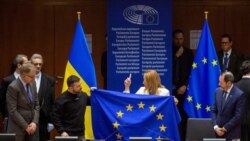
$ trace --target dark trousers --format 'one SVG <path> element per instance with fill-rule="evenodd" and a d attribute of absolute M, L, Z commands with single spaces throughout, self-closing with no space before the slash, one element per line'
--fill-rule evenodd
<path fill-rule="evenodd" d="M 179 95 L 175 94 L 176 98 L 180 101 L 179 102 L 177 106 L 178 109 L 181 117 L 181 121 L 179 125 L 179 132 L 181 141 L 185 141 L 186 135 L 187 123 L 188 115 L 186 113 L 184 109 L 184 104 L 185 96 L 183 95 Z"/>
<path fill-rule="evenodd" d="M 43 115 L 41 111 L 40 113 L 39 124 L 39 137 L 40 141 L 45 141 L 50 140 L 50 134 L 47 130 L 48 120 L 48 118 Z"/>
<path fill-rule="evenodd" d="M 247 124 L 242 124 L 241 127 L 241 141 L 250 141 L 250 123 L 245 123 Z"/>
<path fill-rule="evenodd" d="M 8 117 L 5 117 L 4 120 L 3 124 L 4 122 L 3 126 L 4 124 L 4 133 L 7 133 L 7 129 L 8 121 Z"/>
<path fill-rule="evenodd" d="M 181 141 L 185 141 L 186 136 L 187 122 L 188 117 L 184 110 L 182 111 L 184 112 L 180 112 L 181 117 L 182 119 L 179 125 L 179 130 Z"/>

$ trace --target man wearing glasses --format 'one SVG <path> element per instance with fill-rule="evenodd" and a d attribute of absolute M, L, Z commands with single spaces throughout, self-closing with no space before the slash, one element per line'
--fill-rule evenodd
<path fill-rule="evenodd" d="M 232 48 L 233 43 L 232 38 L 229 34 L 226 33 L 221 36 L 221 51 L 220 51 L 217 53 L 220 64 L 221 70 L 223 72 L 229 71 L 232 72 L 235 78 L 235 82 L 239 81 L 241 78 L 242 77 L 240 71 L 240 67 L 243 60 L 243 56 Z"/>
<path fill-rule="evenodd" d="M 36 68 L 37 69 L 35 77 L 35 79 L 37 90 L 39 100 L 40 108 L 39 128 L 39 135 L 40 141 L 43 141 L 50 140 L 50 135 L 48 131 L 47 130 L 47 126 L 51 126 L 53 124 L 49 124 L 50 120 L 50 115 L 53 103 L 54 103 L 55 91 L 55 79 L 50 76 L 42 72 L 41 72 L 43 64 L 43 58 L 41 54 L 36 54 L 38 53 L 31 55 L 30 61 Z"/>
<path fill-rule="evenodd" d="M 36 91 L 36 85 L 34 79 L 35 79 L 36 71 L 36 67 L 32 64 L 28 63 L 22 65 L 19 70 L 20 70 L 20 74 L 19 78 L 13 81 L 9 86 L 7 90 L 6 97 L 8 113 L 9 117 L 8 121 L 8 125 L 7 132 L 10 133 L 15 133 L 16 135 L 16 141 L 39 141 L 38 131 L 39 111 L 40 110 L 37 92 Z"/>

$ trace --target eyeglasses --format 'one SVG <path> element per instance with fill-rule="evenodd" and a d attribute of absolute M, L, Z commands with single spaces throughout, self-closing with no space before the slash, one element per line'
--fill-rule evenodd
<path fill-rule="evenodd" d="M 41 66 L 44 64 L 41 63 L 34 63 L 35 66 L 39 66 L 37 65 Z"/>
<path fill-rule="evenodd" d="M 231 42 L 221 42 L 222 45 L 226 45 L 230 43 Z"/>
<path fill-rule="evenodd" d="M 35 75 L 29 76 L 31 75 L 26 75 L 26 74 L 24 75 L 30 78 L 30 79 L 34 79 L 35 77 Z"/>

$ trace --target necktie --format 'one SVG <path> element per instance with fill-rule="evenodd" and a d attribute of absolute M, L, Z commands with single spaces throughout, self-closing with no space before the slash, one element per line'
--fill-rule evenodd
<path fill-rule="evenodd" d="M 32 103 L 32 94 L 30 90 L 30 85 L 28 84 L 26 84 L 26 90 L 29 100 L 30 103 Z"/>
<path fill-rule="evenodd" d="M 225 53 L 224 56 L 223 69 L 223 71 L 226 71 L 228 66 L 228 53 Z"/>
<path fill-rule="evenodd" d="M 222 106 L 223 108 L 226 102 L 227 95 L 227 91 L 224 91 L 223 94 L 223 99 Z"/>

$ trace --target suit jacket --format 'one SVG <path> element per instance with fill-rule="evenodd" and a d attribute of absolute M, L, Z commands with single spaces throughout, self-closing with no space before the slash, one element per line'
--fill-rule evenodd
<path fill-rule="evenodd" d="M 50 115 L 53 103 L 54 103 L 55 93 L 55 80 L 51 77 L 48 75 L 44 73 L 41 73 L 41 77 L 40 86 L 38 92 L 39 102 L 40 106 L 40 110 L 39 127 L 39 131 L 40 141 L 45 141 L 51 139 L 49 138 L 50 134 L 49 136 L 47 129 L 47 126 L 50 121 Z"/>
<path fill-rule="evenodd" d="M 240 80 L 242 76 L 240 72 L 240 68 L 243 60 L 243 56 L 239 53 L 232 49 L 231 55 L 230 55 L 229 59 L 228 66 L 227 70 L 233 73 L 233 74 L 235 78 L 235 82 L 239 81 Z M 223 68 L 223 61 L 224 53 L 222 50 L 217 53 L 219 61 L 221 67 L 221 71 L 224 71 L 222 70 Z"/>
<path fill-rule="evenodd" d="M 38 91 L 39 102 L 41 111 L 44 115 L 45 117 L 49 118 L 53 103 L 54 103 L 55 95 L 55 80 L 51 77 L 48 75 L 44 73 L 41 73 L 41 78 L 40 87 Z"/>
<path fill-rule="evenodd" d="M 24 136 L 26 133 L 25 129 L 26 129 L 28 125 L 32 122 L 36 123 L 38 126 L 39 116 L 39 104 L 38 97 L 37 95 L 35 82 L 31 83 L 30 86 L 30 90 L 32 94 L 32 104 L 30 104 L 28 96 L 22 83 L 19 77 L 18 79 L 12 82 L 9 86 L 7 90 L 6 98 L 7 102 L 7 106 L 9 115 L 8 123 L 8 127 L 7 131 L 10 133 L 15 133 L 18 135 Z"/>
<path fill-rule="evenodd" d="M 0 108 L 1 112 L 3 117 L 7 116 L 8 113 L 7 112 L 6 97 L 7 87 L 8 89 L 9 84 L 15 80 L 17 79 L 15 78 L 14 74 L 8 76 L 4 78 L 3 78 L 0 91 L 0 105 L 1 103 Z"/>
<path fill-rule="evenodd" d="M 240 81 L 235 84 L 238 88 L 242 90 L 246 96 L 246 104 L 245 109 L 246 107 L 245 117 L 243 123 L 246 124 L 250 124 L 250 78 L 245 78 L 243 77 Z"/>
<path fill-rule="evenodd" d="M 214 127 L 216 125 L 218 125 L 220 127 L 224 127 L 227 131 L 223 137 L 227 139 L 233 139 L 240 138 L 241 128 L 241 123 L 244 113 L 245 100 L 243 92 L 235 86 L 233 86 L 231 90 L 223 107 L 222 108 L 223 94 L 223 90 L 220 88 L 216 89 L 215 95 L 215 99 L 214 104 L 212 108 L 212 117 Z"/>

